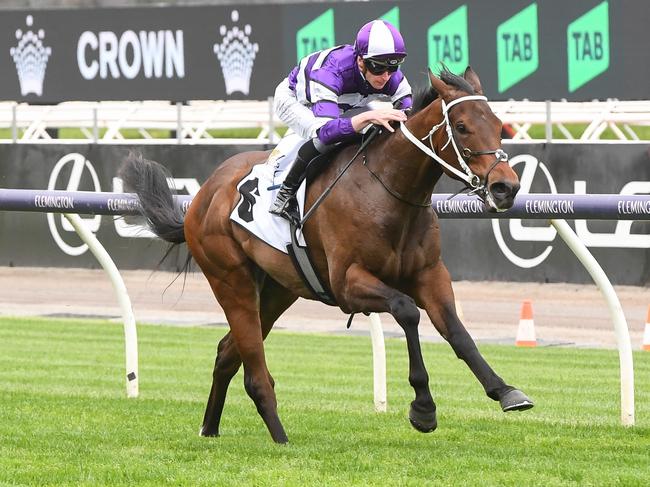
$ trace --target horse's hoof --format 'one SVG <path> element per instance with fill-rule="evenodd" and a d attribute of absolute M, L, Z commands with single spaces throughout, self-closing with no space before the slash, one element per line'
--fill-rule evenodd
<path fill-rule="evenodd" d="M 204 437 L 218 437 L 219 435 L 218 431 L 213 431 L 215 432 L 208 431 L 202 427 L 201 428 L 199 432 L 199 436 Z"/>
<path fill-rule="evenodd" d="M 424 433 L 429 433 L 434 431 L 437 427 L 436 410 L 429 412 L 423 412 L 417 411 L 411 406 L 409 413 L 409 420 L 412 426 L 418 431 Z"/>
<path fill-rule="evenodd" d="M 504 412 L 515 411 L 521 411 L 529 409 L 534 407 L 534 403 L 521 391 L 517 389 L 513 389 L 500 398 L 500 404 Z"/>

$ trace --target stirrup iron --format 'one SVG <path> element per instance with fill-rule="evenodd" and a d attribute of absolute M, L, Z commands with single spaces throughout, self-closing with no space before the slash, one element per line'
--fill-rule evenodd
<path fill-rule="evenodd" d="M 283 186 L 280 189 L 273 204 L 269 210 L 270 213 L 280 216 L 297 225 L 299 224 L 300 218 L 297 201 L 295 193 L 288 188 Z"/>

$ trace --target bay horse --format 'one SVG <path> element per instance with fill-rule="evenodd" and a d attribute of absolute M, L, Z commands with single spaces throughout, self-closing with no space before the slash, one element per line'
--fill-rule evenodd
<path fill-rule="evenodd" d="M 420 309 L 424 309 L 438 332 L 448 341 L 458 358 L 464 360 L 492 400 L 499 401 L 503 411 L 524 410 L 534 405 L 523 392 L 505 383 L 486 362 L 457 316 L 450 276 L 441 258 L 438 218 L 429 203 L 435 186 L 443 172 L 462 181 L 496 211 L 511 207 L 520 184 L 501 147 L 501 122 L 488 106 L 478 76 L 469 66 L 461 78 L 444 69 L 438 77 L 428 70 L 431 87 L 400 129 L 380 135 L 364 152 L 364 162 L 355 161 L 302 228 L 316 269 L 343 313 L 389 312 L 405 332 L 409 361 L 408 379 L 415 392 L 408 416 L 413 427 L 424 433 L 437 428 L 436 407 L 428 386 L 429 378 L 423 361 L 418 332 Z M 191 255 L 202 270 L 226 316 L 230 330 L 218 344 L 211 387 L 200 435 L 217 437 L 227 389 L 232 378 L 243 363 L 245 388 L 276 443 L 289 441 L 278 415 L 274 381 L 266 365 L 263 341 L 280 315 L 299 298 L 316 299 L 300 278 L 288 255 L 266 244 L 229 219 L 240 198 L 236 185 L 254 166 L 267 160 L 268 152 L 255 151 L 238 154 L 221 163 L 199 190 L 185 216 L 175 205 L 163 166 L 139 157 L 128 157 L 120 171 L 126 188 L 137 193 L 150 226 L 159 237 L 174 244 L 187 242 Z M 350 145 L 337 153 L 307 189 L 306 209 L 324 192 L 358 148 Z"/>

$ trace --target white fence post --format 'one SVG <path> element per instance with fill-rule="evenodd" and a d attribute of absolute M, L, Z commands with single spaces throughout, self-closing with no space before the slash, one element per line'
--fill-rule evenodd
<path fill-rule="evenodd" d="M 177 140 L 177 144 L 181 144 L 183 140 L 183 128 L 182 109 L 182 105 L 181 101 L 176 103 L 177 117 L 176 124 Z"/>
<path fill-rule="evenodd" d="M 16 143 L 18 138 L 17 115 L 17 108 L 16 104 L 12 104 L 12 121 L 11 125 L 12 141 L 14 143 Z"/>
<path fill-rule="evenodd" d="M 274 120 L 274 98 L 270 95 L 267 100 L 268 102 L 269 119 L 268 120 L 268 136 L 269 144 L 273 144 L 276 143 L 275 131 Z"/>
<path fill-rule="evenodd" d="M 98 143 L 99 137 L 98 113 L 98 108 L 99 107 L 95 106 L 92 108 L 93 120 L 93 130 L 92 132 L 93 136 L 93 143 Z"/>
<path fill-rule="evenodd" d="M 386 364 L 385 345 L 383 331 L 380 319 L 378 313 L 371 313 L 369 317 L 370 319 L 370 327 L 373 355 L 373 369 L 374 391 L 374 399 L 375 411 L 380 412 L 387 412 L 387 406 L 386 369 Z"/>
<path fill-rule="evenodd" d="M 591 275 L 594 281 L 603 294 L 607 302 L 614 325 L 618 345 L 620 368 L 621 394 L 621 421 L 624 426 L 633 426 L 635 423 L 633 358 L 629 333 L 625 317 L 619 300 L 610 282 L 601 267 L 565 220 L 557 219 L 549 220 L 562 238 Z"/>
<path fill-rule="evenodd" d="M 79 214 L 67 214 L 63 214 L 70 222 L 77 233 L 88 246 L 108 275 L 115 291 L 121 310 L 124 324 L 125 344 L 126 380 L 127 397 L 133 398 L 138 397 L 139 393 L 138 350 L 136 326 L 131 304 L 124 281 L 110 256 L 92 232 L 86 228 Z"/>

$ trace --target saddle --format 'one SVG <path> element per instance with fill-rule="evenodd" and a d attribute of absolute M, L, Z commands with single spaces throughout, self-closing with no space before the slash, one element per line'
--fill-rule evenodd
<path fill-rule="evenodd" d="M 370 133 L 363 138 L 361 145 L 354 158 L 345 165 L 328 188 L 307 211 L 303 211 L 307 184 L 313 182 L 322 171 L 323 167 L 331 162 L 343 148 L 360 141 L 355 138 L 316 158 L 309 163 L 305 180 L 296 194 L 301 212 L 304 216 L 298 224 L 291 224 L 283 218 L 270 214 L 268 210 L 274 200 L 282 179 L 282 172 L 288 170 L 287 166 L 292 156 L 290 152 L 278 152 L 275 157 L 271 156 L 266 164 L 255 164 L 250 171 L 236 186 L 241 197 L 231 212 L 230 219 L 270 246 L 289 255 L 306 285 L 318 299 L 327 304 L 337 305 L 331 292 L 318 276 L 315 270 L 302 233 L 302 226 L 312 213 L 327 196 L 336 183 L 374 136 Z"/>

